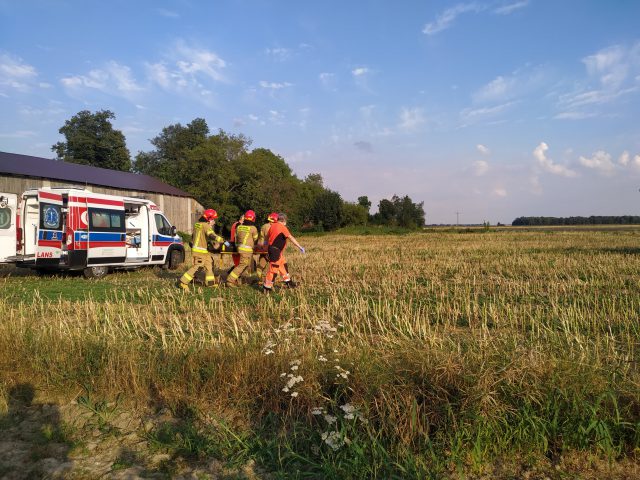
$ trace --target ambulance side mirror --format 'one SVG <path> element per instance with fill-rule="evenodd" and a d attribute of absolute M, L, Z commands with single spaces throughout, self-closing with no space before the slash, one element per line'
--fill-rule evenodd
<path fill-rule="evenodd" d="M 172 226 L 171 229 L 171 234 L 172 236 L 176 236 L 177 232 L 177 228 L 174 226 Z"/>

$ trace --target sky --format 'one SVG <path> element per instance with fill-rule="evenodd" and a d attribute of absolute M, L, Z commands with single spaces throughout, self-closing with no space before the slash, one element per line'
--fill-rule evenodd
<path fill-rule="evenodd" d="M 51 145 L 64 139 L 57 130 L 80 110 L 111 110 L 116 116 L 113 125 L 124 132 L 131 155 L 153 149 L 149 141 L 169 125 L 204 117 L 212 132 L 242 133 L 252 139 L 252 148 L 267 148 L 284 157 L 298 177 L 320 172 L 327 186 L 350 202 L 366 194 L 374 204 L 395 194 L 424 203 L 427 223 L 510 223 L 518 216 L 626 215 L 640 213 L 640 0 L 552 0 L 404 1 L 176 0 L 58 0 L 0 0 L 0 151 L 54 158 Z"/>

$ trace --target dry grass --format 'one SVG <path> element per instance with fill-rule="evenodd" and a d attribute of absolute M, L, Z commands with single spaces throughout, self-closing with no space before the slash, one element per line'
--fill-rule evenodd
<path fill-rule="evenodd" d="M 308 255 L 290 254 L 290 267 L 301 288 L 266 297 L 251 287 L 200 294 L 175 291 L 172 278 L 160 278 L 153 272 L 119 273 L 105 279 L 101 288 L 81 278 L 38 278 L 44 295 L 24 283 L 32 277 L 10 276 L 0 280 L 5 295 L 0 300 L 0 388 L 27 381 L 45 393 L 69 400 L 84 390 L 108 399 L 123 393 L 129 405 L 193 409 L 204 424 L 223 421 L 235 431 L 258 438 L 266 427 L 288 433 L 278 441 L 309 460 L 309 471 L 341 476 L 346 464 L 354 476 L 414 475 L 461 470 L 478 473 L 502 456 L 559 458 L 567 452 L 588 452 L 602 458 L 633 459 L 640 449 L 640 375 L 638 365 L 640 322 L 640 231 L 509 231 L 467 233 L 437 232 L 399 236 L 329 236 L 303 239 Z M 336 431 L 338 439 L 352 441 L 334 449 L 320 435 Z M 361 456 L 380 470 L 362 470 Z M 340 407 L 346 404 L 358 409 L 351 417 Z M 303 378 L 286 391 L 287 380 L 298 376 Z M 309 441 L 296 440 L 296 431 L 305 431 Z M 282 460 L 266 463 L 283 467 Z"/>

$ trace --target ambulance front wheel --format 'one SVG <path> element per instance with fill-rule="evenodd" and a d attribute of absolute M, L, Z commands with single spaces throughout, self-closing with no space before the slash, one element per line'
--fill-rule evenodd
<path fill-rule="evenodd" d="M 85 277 L 89 279 L 97 279 L 102 278 L 108 274 L 108 267 L 104 266 L 94 266 L 85 268 L 83 272 Z"/>

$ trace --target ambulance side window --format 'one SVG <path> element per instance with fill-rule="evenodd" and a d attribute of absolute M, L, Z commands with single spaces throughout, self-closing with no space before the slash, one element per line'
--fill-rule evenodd
<path fill-rule="evenodd" d="M 62 224 L 61 206 L 47 203 L 40 202 L 40 221 L 39 228 L 45 230 L 61 230 Z"/>
<path fill-rule="evenodd" d="M 4 207 L 6 208 L 0 208 L 0 229 L 9 229 L 11 226 L 11 220 L 12 212 L 10 208 L 8 207 Z"/>
<path fill-rule="evenodd" d="M 124 212 L 105 209 L 97 209 L 89 208 L 89 228 L 91 231 L 102 232 L 125 232 L 124 221 Z"/>
<path fill-rule="evenodd" d="M 164 216 L 160 214 L 155 214 L 155 221 L 157 230 L 159 234 L 164 235 L 172 235 L 171 230 L 172 228 L 170 224 Z"/>

